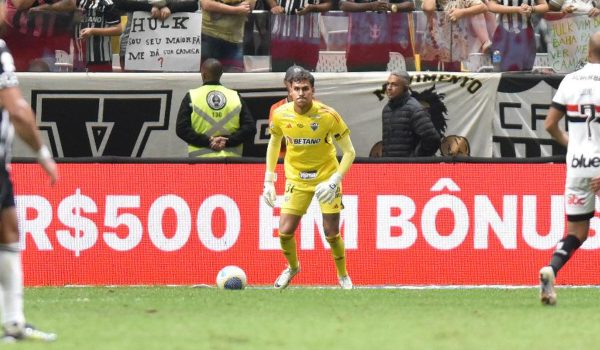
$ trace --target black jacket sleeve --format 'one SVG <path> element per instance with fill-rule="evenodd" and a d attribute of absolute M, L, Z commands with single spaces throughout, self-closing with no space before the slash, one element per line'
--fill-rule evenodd
<path fill-rule="evenodd" d="M 252 140 L 257 131 L 255 122 L 246 103 L 238 93 L 240 100 L 242 105 L 240 113 L 240 126 L 238 130 L 230 135 L 226 143 L 226 147 L 234 147 L 246 141 Z"/>
<path fill-rule="evenodd" d="M 426 110 L 422 109 L 413 114 L 412 119 L 412 127 L 418 138 L 418 141 L 414 150 L 414 156 L 434 156 L 440 146 L 441 138 L 433 123 L 429 114 Z"/>
<path fill-rule="evenodd" d="M 177 116 L 176 127 L 176 132 L 177 136 L 187 143 L 197 147 L 209 147 L 210 145 L 209 137 L 204 134 L 199 134 L 194 131 L 192 127 L 191 120 L 191 115 L 193 110 L 191 103 L 191 98 L 188 92 L 183 99 Z"/>

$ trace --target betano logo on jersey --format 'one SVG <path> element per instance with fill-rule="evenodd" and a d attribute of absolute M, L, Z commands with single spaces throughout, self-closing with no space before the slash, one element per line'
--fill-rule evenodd
<path fill-rule="evenodd" d="M 321 142 L 321 138 L 293 138 L 292 140 L 292 144 L 297 145 L 316 145 L 320 143 Z"/>

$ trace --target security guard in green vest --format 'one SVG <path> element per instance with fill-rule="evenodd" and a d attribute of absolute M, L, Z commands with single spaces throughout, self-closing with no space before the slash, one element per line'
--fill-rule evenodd
<path fill-rule="evenodd" d="M 238 92 L 227 88 L 220 84 L 220 79 L 223 73 L 222 63 L 215 59 L 208 59 L 201 65 L 202 87 L 190 90 L 183 99 L 178 113 L 176 127 L 176 134 L 188 144 L 188 157 L 242 157 L 243 143 L 253 138 L 256 132 L 255 122 L 248 108 Z"/>

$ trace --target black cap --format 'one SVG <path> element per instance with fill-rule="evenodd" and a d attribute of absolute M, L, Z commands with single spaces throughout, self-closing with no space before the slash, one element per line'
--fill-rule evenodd
<path fill-rule="evenodd" d="M 302 67 L 298 65 L 291 65 L 287 70 L 285 74 L 284 81 L 289 82 L 292 78 L 294 74 L 298 72 L 304 71 L 306 70 Z"/>

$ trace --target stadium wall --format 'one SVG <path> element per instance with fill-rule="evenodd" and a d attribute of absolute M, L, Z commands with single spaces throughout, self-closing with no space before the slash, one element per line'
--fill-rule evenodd
<path fill-rule="evenodd" d="M 250 285 L 270 285 L 285 265 L 277 237 L 278 209 L 271 210 L 261 199 L 264 165 L 261 159 L 251 159 L 241 163 L 183 163 L 179 161 L 133 162 L 94 162 L 60 163 L 61 181 L 52 188 L 48 185 L 40 167 L 34 163 L 14 163 L 13 174 L 21 230 L 26 286 L 99 285 L 168 285 L 213 284 L 218 271 L 225 265 L 238 265 L 248 273 Z M 363 159 L 353 166 L 343 183 L 345 209 L 342 213 L 342 231 L 345 238 L 349 271 L 356 285 L 533 285 L 537 283 L 537 272 L 548 260 L 565 227 L 563 200 L 564 164 L 560 163 L 475 163 L 455 162 L 451 159 L 430 158 L 420 163 L 367 162 Z M 337 283 L 332 259 L 320 228 L 321 218 L 317 203 L 313 202 L 297 233 L 299 256 L 304 269 L 294 282 L 301 285 L 333 285 Z M 598 284 L 599 235 L 593 233 L 561 273 L 561 284 L 583 285 Z M 597 217 L 590 223 L 595 232 L 600 224 Z M 279 194 L 283 194 L 284 180 L 276 184 Z M 280 164 L 277 171 L 284 175 Z"/>
<path fill-rule="evenodd" d="M 86 157 L 113 156 L 142 158 L 187 157 L 187 146 L 175 134 L 176 117 L 185 92 L 201 84 L 200 75 L 191 73 L 89 73 L 20 73 L 19 77 L 24 95 L 30 101 L 36 112 L 37 122 L 55 157 Z M 563 75 L 477 73 L 413 72 L 411 88 L 430 109 L 443 136 L 458 135 L 469 140 L 472 157 L 538 157 L 564 154 L 564 149 L 552 141 L 543 127 L 543 121 L 555 90 Z M 387 102 L 381 87 L 389 74 L 385 72 L 363 73 L 316 73 L 316 97 L 335 108 L 342 116 L 352 131 L 352 139 L 359 156 L 368 157 L 371 149 L 381 138 L 381 111 Z M 268 140 L 267 126 L 270 106 L 286 95 L 283 85 L 283 73 L 245 73 L 241 74 L 225 74 L 222 80 L 225 85 L 239 91 L 247 103 L 256 121 L 258 133 L 252 142 L 245 145 L 244 155 L 248 157 L 264 157 Z M 14 156 L 32 156 L 31 152 L 20 142 L 14 148 Z"/>

